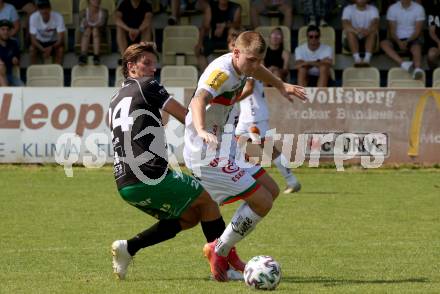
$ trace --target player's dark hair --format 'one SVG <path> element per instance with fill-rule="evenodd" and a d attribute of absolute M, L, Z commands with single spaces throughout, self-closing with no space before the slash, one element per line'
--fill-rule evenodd
<path fill-rule="evenodd" d="M 155 55 L 157 59 L 159 59 L 159 55 L 156 48 L 156 44 L 153 42 L 140 42 L 142 43 L 133 44 L 128 47 L 125 51 L 122 57 L 122 71 L 124 78 L 128 78 L 128 63 L 131 62 L 135 63 L 147 52 L 149 52 Z"/>

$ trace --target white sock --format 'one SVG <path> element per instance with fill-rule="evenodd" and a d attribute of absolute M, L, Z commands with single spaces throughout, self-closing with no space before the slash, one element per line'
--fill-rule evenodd
<path fill-rule="evenodd" d="M 408 72 L 410 72 L 410 70 L 413 65 L 411 61 L 403 61 L 400 66 L 401 66 L 401 68 Z"/>
<path fill-rule="evenodd" d="M 361 59 L 359 53 L 355 53 L 354 52 L 353 57 L 355 61 L 355 63 L 360 63 L 361 61 Z"/>
<path fill-rule="evenodd" d="M 227 256 L 231 248 L 237 243 L 245 237 L 256 227 L 257 223 L 261 221 L 262 218 L 253 211 L 246 202 L 238 208 L 222 235 L 218 238 L 217 243 L 215 248 L 215 252 L 219 255 L 223 256 Z"/>
<path fill-rule="evenodd" d="M 364 62 L 366 63 L 370 63 L 371 58 L 372 54 L 370 52 L 366 52 L 364 58 Z"/>
<path fill-rule="evenodd" d="M 280 156 L 279 156 L 273 160 L 274 163 L 277 167 L 289 186 L 294 186 L 298 181 L 291 171 L 290 168 L 286 168 L 282 163 L 283 161 L 286 162 L 287 162 L 286 158 L 282 155 L 284 154 L 280 154 Z"/>

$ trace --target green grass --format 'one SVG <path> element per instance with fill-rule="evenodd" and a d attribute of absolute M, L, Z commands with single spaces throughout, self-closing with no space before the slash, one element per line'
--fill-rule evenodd
<path fill-rule="evenodd" d="M 283 293 L 440 293 L 440 169 L 362 170 L 353 168 L 343 172 L 327 169 L 302 168 L 296 171 L 304 189 L 297 195 L 280 195 L 271 212 L 248 238 L 238 244 L 238 252 L 245 259 L 262 254 L 273 256 L 282 266 L 283 278 L 276 292 Z M 144 250 L 137 255 L 127 280 L 120 282 L 113 279 L 109 248 L 112 241 L 121 238 L 128 238 L 152 224 L 155 220 L 123 202 L 117 194 L 110 166 L 97 170 L 74 167 L 74 178 L 66 178 L 61 167 L 16 166 L 4 165 L 0 167 L 0 237 L 0 293 L 255 293 L 240 282 L 218 283 L 208 280 L 209 268 L 201 253 L 204 240 L 200 227 L 182 233 L 172 240 Z M 229 220 L 237 205 L 227 205 L 221 209 L 225 220 Z M 276 170 L 269 170 L 281 186 L 285 186 Z"/>

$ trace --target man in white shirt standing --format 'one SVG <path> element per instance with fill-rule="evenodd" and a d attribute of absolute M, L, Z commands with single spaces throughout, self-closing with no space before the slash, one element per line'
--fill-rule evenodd
<path fill-rule="evenodd" d="M 400 0 L 389 7 L 387 13 L 387 18 L 389 26 L 389 39 L 383 40 L 381 43 L 381 47 L 388 56 L 401 66 L 401 68 L 409 72 L 413 71 L 413 79 L 421 79 L 423 76 L 423 70 L 421 69 L 422 55 L 422 33 L 423 26 L 425 19 L 425 12 L 422 6 L 414 1 L 408 0 Z M 403 52 L 409 51 L 412 55 L 413 61 L 403 61 L 402 57 L 397 53 L 395 48 Z"/>
<path fill-rule="evenodd" d="M 327 87 L 330 76 L 330 70 L 333 60 L 333 51 L 331 47 L 325 44 L 320 44 L 320 30 L 318 26 L 310 25 L 307 30 L 307 43 L 299 46 L 295 49 L 295 67 L 298 71 L 298 85 L 303 86 L 310 86 L 312 79 L 317 81 L 317 87 Z"/>
<path fill-rule="evenodd" d="M 344 31 L 346 38 L 344 41 L 344 47 L 352 52 L 354 60 L 356 66 L 368 65 L 370 62 L 373 50 L 376 43 L 379 25 L 379 14 L 376 7 L 368 4 L 368 0 L 355 0 L 354 4 L 346 6 L 343 11 L 342 20 Z M 363 47 L 365 54 L 363 60 L 360 56 L 360 47 Z"/>
<path fill-rule="evenodd" d="M 38 53 L 41 53 L 44 59 L 51 57 L 53 53 L 55 56 L 55 63 L 62 64 L 64 53 L 64 36 L 66 29 L 64 24 L 64 20 L 61 14 L 51 10 L 51 5 L 49 0 L 37 0 L 37 6 L 38 10 L 31 15 L 29 21 L 29 28 L 31 36 L 31 48 L 30 46 L 31 63 L 33 64 L 37 63 Z"/>

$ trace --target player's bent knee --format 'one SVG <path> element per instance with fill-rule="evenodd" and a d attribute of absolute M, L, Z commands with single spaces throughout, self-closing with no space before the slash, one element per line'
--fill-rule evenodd
<path fill-rule="evenodd" d="M 280 192 L 280 190 L 277 184 L 273 179 L 274 178 L 270 177 L 267 173 L 265 173 L 258 178 L 257 182 L 263 186 L 271 195 L 273 200 L 275 200 L 279 194 Z"/>
<path fill-rule="evenodd" d="M 278 196 L 280 192 L 280 190 L 278 186 L 278 185 L 275 184 L 275 186 L 271 191 L 272 197 L 274 201 Z"/>
<path fill-rule="evenodd" d="M 203 221 L 207 221 L 216 219 L 222 216 L 221 215 L 218 205 L 205 190 L 200 195 L 192 204 L 190 209 L 197 209 L 197 210 L 199 214 L 199 220 Z"/>
<path fill-rule="evenodd" d="M 196 207 L 191 207 L 185 211 L 181 216 L 179 220 L 182 230 L 184 230 L 189 229 L 197 225 L 200 221 L 200 210 Z"/>
<path fill-rule="evenodd" d="M 268 214 L 272 207 L 273 201 L 272 195 L 271 194 L 267 189 L 262 186 L 260 186 L 260 188 L 256 191 L 251 196 L 246 199 L 246 201 L 252 210 L 257 214 L 262 217 L 263 217 Z"/>

